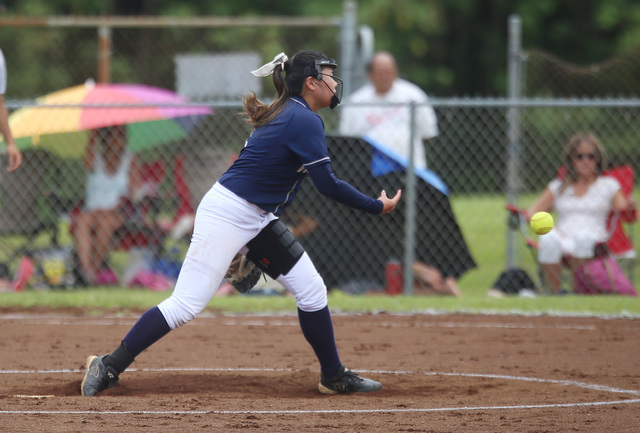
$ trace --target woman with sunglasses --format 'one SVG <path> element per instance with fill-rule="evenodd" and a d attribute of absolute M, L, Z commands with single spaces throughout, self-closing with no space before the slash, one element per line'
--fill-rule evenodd
<path fill-rule="evenodd" d="M 111 355 L 88 356 L 86 363 L 87 370 L 81 385 L 82 395 L 92 396 L 117 384 L 119 375 L 133 362 L 136 356 L 168 333 L 192 320 L 205 308 L 216 292 L 232 260 L 237 253 L 244 254 L 271 277 L 277 280 L 295 297 L 300 327 L 320 363 L 321 376 L 318 388 L 321 393 L 340 394 L 375 391 L 381 388 L 381 383 L 358 376 L 343 365 L 337 351 L 330 312 L 327 303 L 327 288 L 307 254 L 279 218 L 284 208 L 292 202 L 303 180 L 309 177 L 319 192 L 342 204 L 373 214 L 384 214 L 392 211 L 400 199 L 400 190 L 390 199 L 383 190 L 377 200 L 365 195 L 347 183 L 336 178 L 331 168 L 322 119 L 316 113 L 320 108 L 335 107 L 339 102 L 339 78 L 332 76 L 337 63 L 320 52 L 306 50 L 296 53 L 290 60 L 283 52 L 252 74 L 261 77 L 272 75 L 278 98 L 269 105 L 264 105 L 254 94 L 246 95 L 244 102 L 246 116 L 253 129 L 239 157 L 203 198 L 197 210 L 193 236 L 173 293 L 169 298 L 144 313 Z"/>
<path fill-rule="evenodd" d="M 536 213 L 542 211 L 550 212 L 555 211 L 555 226 L 553 230 L 538 239 L 538 258 L 548 287 L 554 295 L 561 293 L 562 258 L 567 256 L 571 270 L 576 270 L 594 257 L 596 244 L 607 241 L 610 235 L 607 225 L 608 217 L 611 211 L 622 211 L 636 207 L 635 201 L 624 197 L 619 183 L 615 178 L 601 175 L 606 165 L 605 153 L 598 139 L 592 133 L 574 134 L 565 145 L 563 158 L 565 173 L 562 179 L 557 178 L 551 181 L 527 212 L 529 218 Z"/>

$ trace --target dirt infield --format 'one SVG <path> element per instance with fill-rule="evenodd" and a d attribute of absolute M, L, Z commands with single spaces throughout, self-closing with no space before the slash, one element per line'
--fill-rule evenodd
<path fill-rule="evenodd" d="M 139 356 L 132 369 L 121 376 L 120 385 L 92 399 L 78 395 L 86 355 L 111 352 L 137 317 L 85 317 L 81 315 L 7 312 L 0 314 L 0 431 L 5 432 L 232 432 L 519 432 L 638 432 L 640 427 L 640 320 L 619 319 L 469 315 L 334 315 L 336 335 L 343 363 L 355 370 L 383 382 L 383 391 L 347 396 L 325 396 L 317 393 L 318 365 L 299 329 L 296 316 L 204 316 L 174 332 Z"/>

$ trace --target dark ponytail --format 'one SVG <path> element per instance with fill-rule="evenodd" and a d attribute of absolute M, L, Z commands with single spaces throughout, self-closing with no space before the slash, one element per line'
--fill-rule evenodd
<path fill-rule="evenodd" d="M 245 113 L 243 113 L 247 118 L 247 122 L 251 123 L 255 128 L 263 126 L 275 118 L 283 108 L 291 96 L 298 96 L 302 91 L 305 79 L 309 76 L 316 76 L 316 60 L 330 60 L 327 56 L 320 52 L 312 50 L 301 50 L 283 64 L 277 65 L 273 72 L 273 81 L 276 91 L 276 100 L 268 106 L 258 99 L 255 93 L 250 93 L 244 97 L 243 102 Z M 281 75 L 284 71 L 286 76 Z"/>
<path fill-rule="evenodd" d="M 276 89 L 276 100 L 268 106 L 258 99 L 255 93 L 251 93 L 245 96 L 243 103 L 248 122 L 256 128 L 263 126 L 271 121 L 284 107 L 290 96 L 286 83 L 286 79 L 282 75 L 283 70 L 282 65 L 277 65 L 274 70 L 273 75 L 273 82 Z M 289 62 L 287 61 L 285 65 Z"/>

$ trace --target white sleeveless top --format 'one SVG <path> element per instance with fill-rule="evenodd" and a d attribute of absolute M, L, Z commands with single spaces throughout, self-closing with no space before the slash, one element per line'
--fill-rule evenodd
<path fill-rule="evenodd" d="M 586 193 L 581 196 L 574 196 L 574 187 L 570 185 L 560 194 L 560 188 L 562 183 L 558 178 L 551 181 L 548 186 L 554 196 L 554 208 L 557 214 L 556 229 L 565 235 L 570 236 L 577 232 L 587 230 L 594 234 L 598 240 L 603 241 L 609 238 L 607 219 L 610 212 L 613 196 L 622 188 L 616 178 L 605 176 L 599 176 L 595 182 L 590 185 Z"/>
<path fill-rule="evenodd" d="M 105 210 L 115 208 L 119 203 L 121 198 L 127 196 L 129 192 L 129 172 L 133 154 L 129 152 L 125 152 L 119 167 L 115 173 L 107 173 L 104 160 L 101 152 L 96 152 L 94 159 L 94 170 L 87 175 L 85 198 L 85 210 Z"/>

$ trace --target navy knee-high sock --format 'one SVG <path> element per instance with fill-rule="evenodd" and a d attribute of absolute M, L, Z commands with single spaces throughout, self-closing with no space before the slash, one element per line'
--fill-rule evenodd
<path fill-rule="evenodd" d="M 320 310 L 313 312 L 304 312 L 298 308 L 298 315 L 301 329 L 304 336 L 312 347 L 319 361 L 322 374 L 326 377 L 334 377 L 338 372 L 342 364 L 339 357 L 335 341 L 332 322 L 328 306 Z"/>
<path fill-rule="evenodd" d="M 128 367 L 140 353 L 164 336 L 171 330 L 164 317 L 157 306 L 145 312 L 124 338 L 120 346 L 108 357 L 104 361 L 105 365 L 111 365 L 120 373 Z"/>

